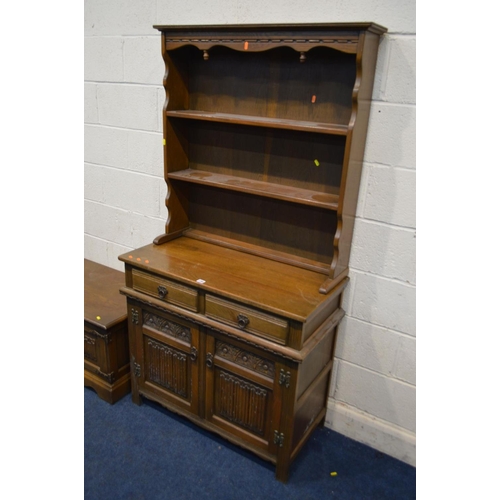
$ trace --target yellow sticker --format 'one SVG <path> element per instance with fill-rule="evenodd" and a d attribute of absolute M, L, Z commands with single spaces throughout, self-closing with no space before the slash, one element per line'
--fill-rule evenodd
<path fill-rule="evenodd" d="M 99 320 L 102 318 L 100 316 L 96 316 L 96 319 Z"/>
<path fill-rule="evenodd" d="M 319 166 L 320 164 L 318 160 L 316 159 L 315 158 L 314 162 L 316 166 Z"/>
<path fill-rule="evenodd" d="M 332 476 L 336 476 L 337 474 L 337 472 L 331 472 L 330 475 Z"/>
<path fill-rule="evenodd" d="M 164 147 L 166 144 L 166 140 L 164 137 L 163 142 Z"/>

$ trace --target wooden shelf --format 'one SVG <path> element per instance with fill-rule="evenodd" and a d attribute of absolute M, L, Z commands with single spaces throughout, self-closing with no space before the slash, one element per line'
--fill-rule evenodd
<path fill-rule="evenodd" d="M 334 211 L 338 210 L 338 195 L 267 182 L 248 179 L 235 176 L 219 174 L 199 170 L 189 169 L 168 173 L 168 178 L 181 181 L 204 185 L 276 199 L 292 202 Z"/>
<path fill-rule="evenodd" d="M 282 252 L 261 246 L 254 245 L 230 238 L 217 235 L 196 229 L 189 228 L 183 232 L 183 236 L 217 245 L 264 258 L 274 261 L 280 262 L 304 269 L 327 275 L 329 271 L 329 264 L 323 264 L 311 259 L 301 258 L 297 257 L 285 252 Z"/>
<path fill-rule="evenodd" d="M 282 129 L 287 130 L 294 130 L 335 135 L 346 136 L 348 131 L 348 125 L 325 123 L 320 123 L 307 121 L 284 119 L 225 113 L 217 113 L 194 110 L 166 110 L 167 117 L 217 122 L 222 123 L 239 124 L 253 126 Z"/>

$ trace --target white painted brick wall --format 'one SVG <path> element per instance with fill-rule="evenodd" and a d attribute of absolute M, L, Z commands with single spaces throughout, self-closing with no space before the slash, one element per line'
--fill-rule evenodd
<path fill-rule="evenodd" d="M 415 203 L 416 177 L 416 17 L 414 0 L 364 0 L 357 2 L 345 0 L 269 0 L 201 2 L 191 0 L 85 0 L 85 80 L 84 107 L 85 125 L 85 257 L 121 270 L 118 255 L 148 243 L 163 232 L 166 216 L 161 143 L 161 112 L 165 97 L 162 82 L 164 72 L 159 35 L 152 24 L 189 24 L 343 22 L 374 21 L 390 29 L 381 41 L 374 88 L 374 100 L 370 119 L 350 267 L 351 280 L 344 294 L 346 316 L 339 330 L 326 423 L 329 427 L 410 463 L 415 463 L 416 320 Z"/>
<path fill-rule="evenodd" d="M 123 51 L 124 81 L 137 83 L 157 85 L 161 84 L 165 72 L 165 68 L 161 53 L 161 47 L 159 41 L 159 36 L 152 36 L 148 37 L 128 37 L 124 39 Z M 138 61 L 143 61 L 142 64 L 137 64 Z"/>
<path fill-rule="evenodd" d="M 415 168 L 416 158 L 416 113 L 414 105 L 405 105 L 381 102 L 372 103 L 364 160 L 368 163 L 378 163 L 386 165 L 410 168 Z"/>
<path fill-rule="evenodd" d="M 371 272 L 375 270 L 382 276 L 414 284 L 416 280 L 415 243 L 415 230 L 397 227 L 381 223 L 358 219 L 356 223 L 356 230 L 353 237 L 351 266 L 362 271 Z"/>
<path fill-rule="evenodd" d="M 399 226 L 410 228 L 416 228 L 416 174 L 414 170 L 396 167 L 392 168 L 381 165 L 375 165 L 365 164 L 366 180 L 367 186 L 363 197 L 357 205 L 362 210 L 361 216 L 365 218 Z"/>
<path fill-rule="evenodd" d="M 111 127 L 107 127 L 91 125 L 86 125 L 84 131 L 84 153 L 86 162 L 107 166 L 121 167 L 126 168 L 127 163 L 127 140 L 128 130 Z"/>
<path fill-rule="evenodd" d="M 86 125 L 84 130 L 85 136 L 85 157 L 87 162 L 113 167 L 121 168 L 155 176 L 163 180 L 163 171 L 158 169 L 158 165 L 162 165 L 163 155 L 161 144 L 162 134 L 158 132 L 148 132 L 103 126 Z"/>
<path fill-rule="evenodd" d="M 335 399 L 348 404 L 355 408 L 385 421 L 412 432 L 416 431 L 416 423 L 415 419 L 416 405 L 415 397 L 416 395 L 415 386 L 377 373 L 359 366 L 339 360 L 336 381 Z"/>
<path fill-rule="evenodd" d="M 416 385 L 416 339 L 411 337 L 401 335 L 399 339 L 399 343 L 397 356 L 393 374 L 395 378 L 399 379 L 409 384 Z"/>
<path fill-rule="evenodd" d="M 356 274 L 356 280 L 353 295 L 351 313 L 353 317 L 378 325 L 415 336 L 416 311 L 415 307 L 416 295 L 416 287 L 395 280 L 383 278 L 377 275 L 362 273 L 352 269 L 350 274 Z"/>
<path fill-rule="evenodd" d="M 97 85 L 90 83 L 85 83 L 84 88 L 84 123 L 98 123 L 97 93 Z"/>
<path fill-rule="evenodd" d="M 393 376 L 398 364 L 398 357 L 400 345 L 401 334 L 386 328 L 377 326 L 348 316 L 340 325 L 336 351 L 337 358 L 366 368 L 385 376 Z"/>
<path fill-rule="evenodd" d="M 152 27 L 155 21 L 157 0 L 85 0 L 85 18 L 84 27 L 86 36 L 119 36 L 142 35 L 153 35 L 158 33 Z M 171 17 L 171 13 L 166 18 Z"/>
<path fill-rule="evenodd" d="M 393 36 L 388 38 L 389 52 L 389 59 L 387 65 L 387 70 L 383 78 L 384 84 L 381 89 L 381 100 L 397 103 L 416 104 L 416 38 L 413 36 Z"/>
<path fill-rule="evenodd" d="M 84 72 L 86 80 L 101 82 L 119 82 L 123 81 L 124 68 L 123 67 L 123 49 L 124 39 L 121 37 L 86 37 L 84 43 L 85 58 L 84 67 Z"/>
<path fill-rule="evenodd" d="M 99 84 L 97 88 L 98 111 L 99 123 L 107 125 L 132 129 L 136 129 L 152 131 L 160 131 L 161 122 L 158 121 L 158 115 L 157 88 L 150 86 L 123 84 L 121 85 L 113 84 Z"/>

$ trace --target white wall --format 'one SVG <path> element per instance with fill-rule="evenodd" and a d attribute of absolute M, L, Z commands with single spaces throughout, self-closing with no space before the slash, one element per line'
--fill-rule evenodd
<path fill-rule="evenodd" d="M 164 100 L 162 81 L 164 70 L 160 49 L 160 37 L 152 24 L 203 24 L 372 21 L 387 27 L 388 32 L 381 41 L 351 261 L 351 280 L 344 298 L 345 317 L 340 329 L 326 423 L 331 428 L 415 466 L 416 407 L 416 264 L 415 260 L 416 76 L 416 17 L 414 0 L 362 0 L 354 4 L 346 0 L 271 1 L 266 0 L 205 2 L 190 0 L 85 0 L 85 257 L 117 269 L 123 269 L 117 255 L 149 243 L 163 231 L 166 216 L 162 158 L 161 111 Z"/>

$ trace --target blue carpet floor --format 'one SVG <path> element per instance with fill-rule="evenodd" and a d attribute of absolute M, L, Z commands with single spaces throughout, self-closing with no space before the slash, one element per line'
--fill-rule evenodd
<path fill-rule="evenodd" d="M 142 406 L 134 405 L 128 395 L 113 406 L 101 400 L 92 389 L 85 388 L 85 477 L 85 500 L 181 500 L 185 499 L 208 500 L 303 500 L 338 499 L 403 500 L 416 498 L 416 469 L 404 463 L 325 428 L 317 429 L 291 466 L 289 481 L 286 485 L 275 480 L 273 465 L 205 430 L 145 399 Z M 338 476 L 330 475 L 334 470 Z"/>

